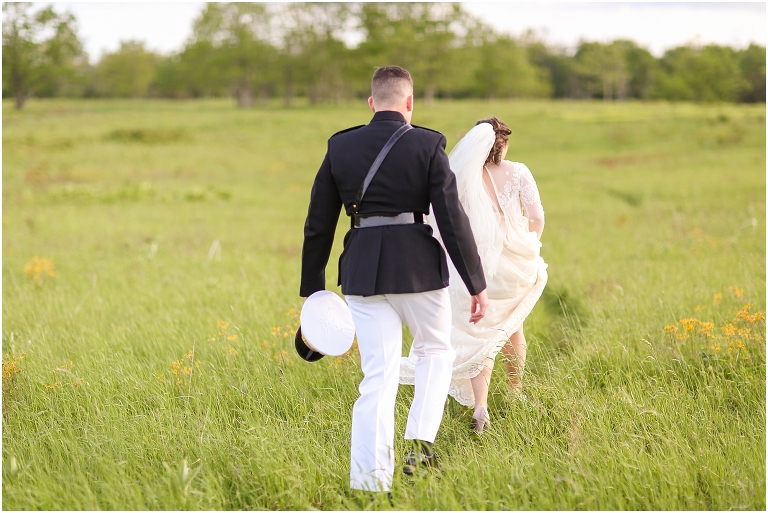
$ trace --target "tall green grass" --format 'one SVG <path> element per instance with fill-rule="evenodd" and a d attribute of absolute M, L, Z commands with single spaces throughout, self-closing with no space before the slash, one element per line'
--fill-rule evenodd
<path fill-rule="evenodd" d="M 312 181 L 331 133 L 371 118 L 365 104 L 237 110 L 228 101 L 51 101 L 33 101 L 19 113 L 3 102 L 3 347 L 2 498 L 5 509 L 390 509 L 390 504 L 348 490 L 350 415 L 361 375 L 357 353 L 307 364 L 294 355 L 291 335 L 296 322 L 302 228 Z M 491 385 L 492 429 L 480 438 L 469 432 L 471 411 L 450 400 L 436 444 L 444 471 L 411 479 L 397 472 L 393 490 L 395 509 L 765 509 L 765 321 L 755 314 L 765 310 L 765 106 L 632 103 L 474 101 L 417 105 L 413 122 L 444 132 L 450 149 L 477 119 L 496 114 L 513 128 L 508 158 L 528 164 L 537 181 L 547 215 L 542 254 L 550 267 L 547 291 L 526 323 L 529 352 L 525 380 L 527 403 L 516 402 L 508 392 L 500 363 Z M 403 386 L 398 397 L 396 453 L 401 462 L 407 450 L 401 436 L 413 389 Z M 346 218 L 341 219 L 328 271 L 328 286 L 334 288 Z M 29 263 L 35 256 L 53 265 L 53 276 Z"/>

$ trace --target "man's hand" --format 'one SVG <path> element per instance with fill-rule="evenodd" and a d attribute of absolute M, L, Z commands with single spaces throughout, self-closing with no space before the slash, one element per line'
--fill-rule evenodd
<path fill-rule="evenodd" d="M 471 297 L 471 314 L 469 322 L 475 324 L 481 320 L 484 316 L 486 312 L 489 303 L 487 293 L 485 289 L 477 295 Z"/>

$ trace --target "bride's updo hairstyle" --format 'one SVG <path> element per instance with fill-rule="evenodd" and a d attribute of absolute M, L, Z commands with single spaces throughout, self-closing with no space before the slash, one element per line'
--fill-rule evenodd
<path fill-rule="evenodd" d="M 511 133 L 510 128 L 502 121 L 494 116 L 487 119 L 477 121 L 476 125 L 483 123 L 488 123 L 493 127 L 496 137 L 494 145 L 489 154 L 484 165 L 492 164 L 498 165 L 500 164 L 504 148 L 508 142 L 508 138 Z"/>

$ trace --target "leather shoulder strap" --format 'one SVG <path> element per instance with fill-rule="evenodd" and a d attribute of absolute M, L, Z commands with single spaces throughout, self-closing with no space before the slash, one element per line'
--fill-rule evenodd
<path fill-rule="evenodd" d="M 381 164 L 393 146 L 405 133 L 413 128 L 410 124 L 405 124 L 396 131 L 389 139 L 376 158 L 371 166 L 363 183 L 358 191 L 352 206 L 353 213 L 357 214 L 364 195 L 369 185 L 379 168 Z"/>

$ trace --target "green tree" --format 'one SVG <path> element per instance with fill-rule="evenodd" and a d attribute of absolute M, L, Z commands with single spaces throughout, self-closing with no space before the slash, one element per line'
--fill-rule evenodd
<path fill-rule="evenodd" d="M 453 74 L 462 70 L 454 64 L 453 59 L 463 41 L 462 37 L 468 30 L 467 23 L 472 21 L 471 17 L 462 11 L 458 4 L 435 3 L 404 3 L 364 3 L 360 16 L 360 25 L 366 35 L 366 39 L 360 46 L 357 53 L 369 77 L 373 67 L 390 64 L 398 64 L 409 70 L 414 78 L 416 93 L 423 94 L 427 104 L 431 103 L 443 83 L 450 81 Z"/>
<path fill-rule="evenodd" d="M 766 102 L 766 48 L 755 44 L 751 44 L 748 48 L 738 53 L 739 63 L 742 75 L 745 80 L 744 86 L 740 94 L 740 100 L 744 102 Z"/>
<path fill-rule="evenodd" d="M 273 14 L 268 5 L 253 3 L 208 3 L 202 13 L 194 22 L 193 35 L 186 49 L 192 55 L 204 56 L 206 72 L 202 78 L 215 88 L 225 83 L 241 108 L 253 105 L 255 91 L 260 90 L 264 95 L 275 82 L 275 65 L 278 56 L 273 42 L 275 38 L 272 22 Z"/>
<path fill-rule="evenodd" d="M 624 51 L 624 56 L 629 76 L 629 96 L 633 98 L 642 99 L 648 99 L 651 93 L 656 77 L 658 70 L 658 62 L 649 51 L 638 46 L 633 41 L 623 41 Z"/>
<path fill-rule="evenodd" d="M 346 92 L 347 64 L 350 60 L 350 52 L 341 40 L 345 25 L 352 15 L 351 7 L 342 3 L 293 3 L 285 5 L 284 10 L 280 13 L 282 34 L 280 51 L 282 68 L 282 88 L 286 104 L 290 104 L 294 95 L 299 91 L 304 93 L 312 104 L 330 100 L 338 101 Z"/>
<path fill-rule="evenodd" d="M 177 98 L 196 97 L 211 97 L 226 96 L 230 91 L 230 77 L 219 69 L 221 65 L 219 51 L 208 40 L 188 43 L 181 52 L 163 59 L 158 66 L 156 79 L 151 87 L 159 96 Z"/>
<path fill-rule="evenodd" d="M 652 92 L 652 97 L 660 99 L 675 101 L 690 101 L 695 99 L 695 93 L 688 79 L 689 70 L 694 68 L 695 50 L 689 46 L 683 46 L 668 50 L 660 60 L 660 71 Z"/>
<path fill-rule="evenodd" d="M 581 42 L 574 57 L 581 80 L 581 87 L 593 97 L 601 96 L 606 101 L 610 101 L 615 98 L 620 99 L 626 99 L 629 89 L 629 73 L 627 66 L 623 41 L 615 41 L 609 45 L 596 42 Z"/>
<path fill-rule="evenodd" d="M 654 97 L 672 100 L 687 100 L 703 102 L 722 101 L 737 101 L 746 83 L 742 75 L 738 56 L 732 48 L 715 45 L 709 45 L 702 48 L 690 46 L 682 46 L 667 51 L 661 60 L 661 69 L 653 93 Z"/>
<path fill-rule="evenodd" d="M 3 7 L 3 63 L 3 96 L 14 96 L 16 109 L 21 109 L 28 98 L 34 94 L 45 95 L 56 95 L 68 80 L 75 77 L 77 68 L 87 61 L 76 33 L 76 21 L 71 13 L 57 14 L 50 5 L 37 12 L 32 12 L 32 4 L 27 2 L 4 2 Z"/>
<path fill-rule="evenodd" d="M 94 71 L 95 77 L 95 90 L 100 96 L 113 97 L 131 97 L 135 98 L 147 96 L 150 84 L 154 81 L 157 71 L 157 67 L 160 60 L 159 56 L 145 49 L 143 42 L 133 41 L 122 41 L 118 50 L 112 53 L 105 54 L 96 66 Z"/>
<path fill-rule="evenodd" d="M 546 76 L 546 70 L 535 66 L 529 61 L 529 53 L 526 48 L 520 45 L 508 36 L 491 37 L 479 48 L 480 54 L 480 65 L 476 72 L 477 85 L 476 90 L 484 96 L 490 99 L 501 97 L 548 97 L 551 93 L 551 86 Z"/>
<path fill-rule="evenodd" d="M 534 34 L 528 33 L 523 36 L 523 40 L 527 49 L 530 63 L 544 71 L 549 83 L 552 97 L 557 98 L 576 98 L 582 96 L 576 64 L 573 58 L 568 56 L 564 48 L 551 48 L 536 38 Z"/>

